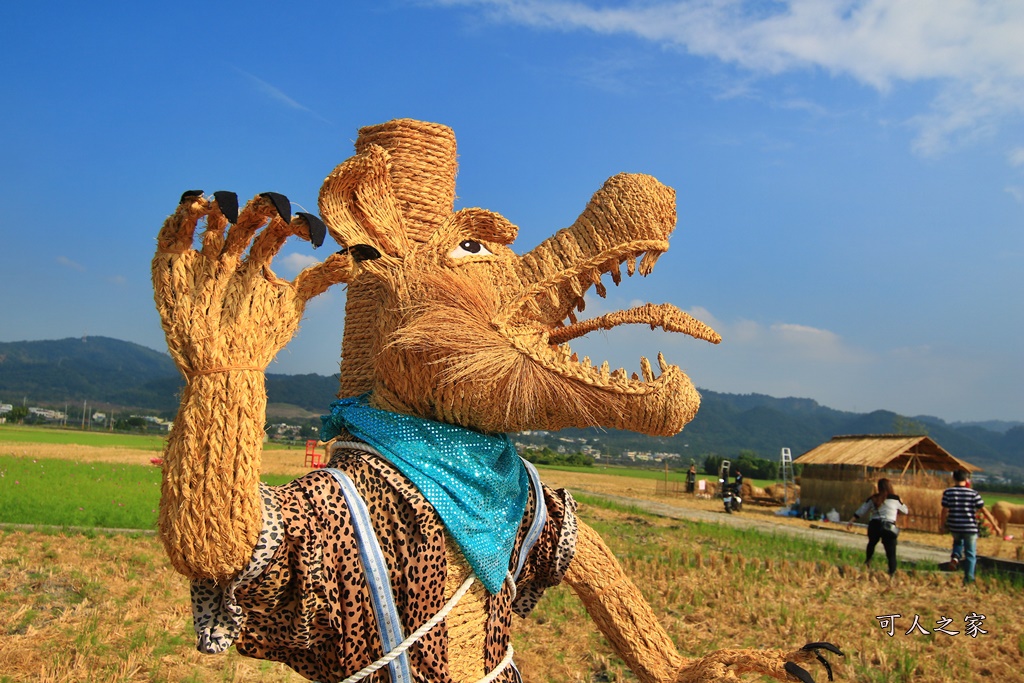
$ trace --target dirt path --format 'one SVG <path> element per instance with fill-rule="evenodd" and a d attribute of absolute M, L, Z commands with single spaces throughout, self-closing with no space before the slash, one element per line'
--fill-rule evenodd
<path fill-rule="evenodd" d="M 802 538 L 818 543 L 834 542 L 839 545 L 863 550 L 866 543 L 865 535 L 856 531 L 847 531 L 840 525 L 814 524 L 804 521 L 805 527 L 769 521 L 745 512 L 726 514 L 723 510 L 715 511 L 689 508 L 653 501 L 589 492 L 589 494 L 625 505 L 633 505 L 653 514 L 668 518 L 723 524 L 739 528 L 748 528 L 771 534 L 776 533 Z M 901 560 L 918 563 L 939 563 L 949 560 L 949 550 L 901 540 L 898 545 L 898 554 Z"/>

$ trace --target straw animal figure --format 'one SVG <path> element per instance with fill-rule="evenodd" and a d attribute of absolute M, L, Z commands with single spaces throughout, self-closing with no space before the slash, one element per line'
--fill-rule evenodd
<path fill-rule="evenodd" d="M 1015 504 L 1004 501 L 999 501 L 992 506 L 990 517 L 997 535 L 1002 536 L 1006 536 L 1009 523 L 1010 524 L 1024 525 L 1024 505 Z"/>
<path fill-rule="evenodd" d="M 517 681 L 509 638 L 513 614 L 526 615 L 546 588 L 567 580 L 626 665 L 644 682 L 720 681 L 751 671 L 784 680 L 813 680 L 801 666 L 839 648 L 819 641 L 793 650 L 722 650 L 694 660 L 680 655 L 642 596 L 597 533 L 577 519 L 571 495 L 542 486 L 534 470 L 509 450 L 508 432 L 596 425 L 657 435 L 674 435 L 696 414 L 700 398 L 686 374 L 659 355 L 657 372 L 641 357 L 641 376 L 578 359 L 567 343 L 589 332 L 625 324 L 644 324 L 718 343 L 716 332 L 669 304 L 642 306 L 578 322 L 587 289 L 605 295 L 602 275 L 649 274 L 676 224 L 674 191 L 646 175 L 615 175 L 596 193 L 575 223 L 520 257 L 510 249 L 518 229 L 499 214 L 480 209 L 454 211 L 455 135 L 444 125 L 398 120 L 360 130 L 355 155 L 331 172 L 320 191 L 320 215 L 291 214 L 287 198 L 269 192 L 239 208 L 235 194 L 187 192 L 160 232 L 153 270 L 155 297 L 171 354 L 187 381 L 166 450 L 159 527 L 172 566 L 192 580 L 193 611 L 200 649 L 214 653 L 234 644 L 241 653 L 284 662 L 312 680 Z M 339 397 L 324 425 L 334 449 L 329 465 L 280 488 L 258 483 L 266 402 L 264 370 L 296 330 L 306 302 L 338 282 L 347 285 Z M 289 235 L 320 243 L 328 232 L 343 248 L 287 282 L 274 274 L 270 261 Z M 198 248 L 192 246 L 198 223 L 205 222 Z"/>

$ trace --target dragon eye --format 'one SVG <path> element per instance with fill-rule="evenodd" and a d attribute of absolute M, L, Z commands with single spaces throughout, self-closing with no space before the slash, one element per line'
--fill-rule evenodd
<path fill-rule="evenodd" d="M 458 246 L 450 252 L 449 256 L 453 258 L 460 258 L 468 256 L 485 256 L 493 254 L 484 245 L 477 241 L 468 239 L 460 242 Z"/>

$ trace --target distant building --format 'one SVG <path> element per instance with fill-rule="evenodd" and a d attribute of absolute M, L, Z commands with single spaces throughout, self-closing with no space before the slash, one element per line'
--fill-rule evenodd
<path fill-rule="evenodd" d="M 48 420 L 62 420 L 66 418 L 65 413 L 59 411 L 34 407 L 29 407 L 28 410 L 29 414 Z"/>

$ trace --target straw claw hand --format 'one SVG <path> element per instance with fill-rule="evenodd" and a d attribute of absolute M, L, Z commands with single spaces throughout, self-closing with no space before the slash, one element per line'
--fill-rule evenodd
<path fill-rule="evenodd" d="M 842 652 L 836 645 L 826 642 L 811 642 L 794 651 L 748 649 L 744 650 L 720 650 L 699 659 L 689 661 L 680 669 L 676 677 L 676 683 L 709 683 L 713 681 L 735 680 L 742 673 L 755 673 L 771 677 L 781 681 L 799 681 L 803 683 L 814 683 L 814 679 L 802 665 L 812 663 L 815 659 L 825 667 L 828 681 L 834 681 L 831 664 L 819 651 L 824 650 L 844 657 Z"/>
<path fill-rule="evenodd" d="M 320 218 L 300 211 L 293 216 L 290 203 L 283 194 L 268 192 L 256 196 L 240 209 L 236 193 L 221 190 L 208 197 L 199 189 L 184 192 L 176 211 L 167 218 L 159 232 L 152 270 L 155 299 L 172 356 L 186 374 L 206 371 L 211 366 L 237 366 L 265 368 L 296 331 L 307 300 L 346 278 L 351 258 L 335 254 L 301 272 L 292 282 L 278 277 L 271 269 L 271 261 L 291 235 L 320 246 L 327 232 Z"/>

